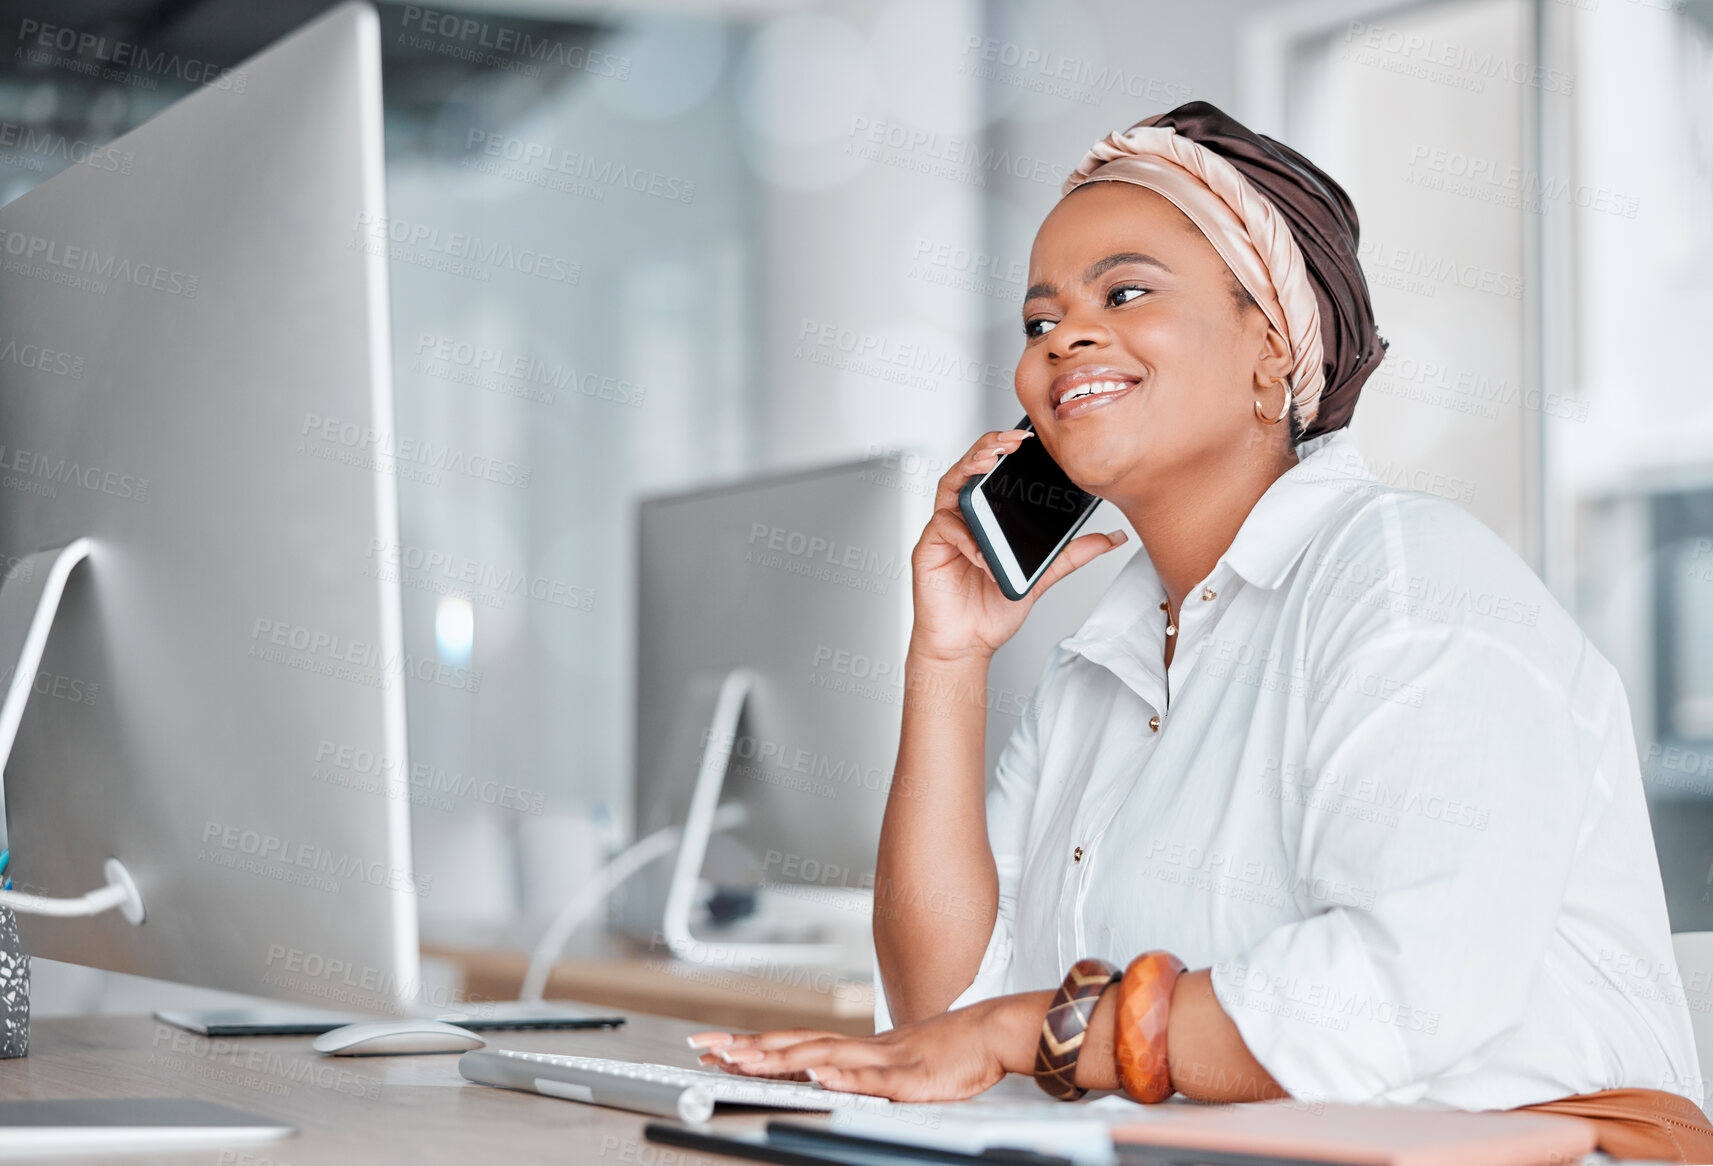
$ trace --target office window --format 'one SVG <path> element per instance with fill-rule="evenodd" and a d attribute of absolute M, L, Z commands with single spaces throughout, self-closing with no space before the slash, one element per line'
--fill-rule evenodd
<path fill-rule="evenodd" d="M 1675 931 L 1713 927 L 1708 841 L 1713 835 L 1713 403 L 1707 391 L 1702 338 L 1713 300 L 1713 5 L 1704 0 L 1459 0 L 1450 3 L 1345 5 L 1339 18 L 1285 38 L 1285 128 L 1291 140 L 1345 183 L 1362 215 L 1362 260 L 1391 354 L 1367 388 L 1353 429 L 1371 462 L 1422 478 L 1402 483 L 1454 497 L 1504 537 L 1538 571 L 1624 678 Z"/>

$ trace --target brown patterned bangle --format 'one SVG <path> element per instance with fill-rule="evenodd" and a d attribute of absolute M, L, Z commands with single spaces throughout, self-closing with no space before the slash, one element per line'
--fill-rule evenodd
<path fill-rule="evenodd" d="M 1103 960 L 1087 958 L 1073 964 L 1054 996 L 1044 1019 L 1034 1069 L 1035 1079 L 1042 1089 L 1059 1100 L 1075 1101 L 1087 1092 L 1075 1084 L 1075 1069 L 1090 1018 L 1103 990 L 1122 976 L 1115 966 Z"/>
<path fill-rule="evenodd" d="M 1124 1090 L 1131 1098 L 1150 1105 L 1164 1100 L 1173 1093 L 1168 1064 L 1166 1035 L 1175 981 L 1186 966 L 1176 956 L 1164 951 L 1149 951 L 1133 960 L 1122 976 L 1119 986 L 1116 1046 L 1117 1075 Z"/>

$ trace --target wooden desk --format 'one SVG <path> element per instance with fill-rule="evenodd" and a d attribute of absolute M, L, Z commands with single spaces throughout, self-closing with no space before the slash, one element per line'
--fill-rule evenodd
<path fill-rule="evenodd" d="M 545 993 L 549 999 L 567 999 L 624 1012 L 638 1011 L 696 1021 L 703 1027 L 748 1031 L 805 1027 L 851 1035 L 873 1034 L 874 990 L 872 980 L 815 969 L 775 969 L 767 976 L 689 964 L 662 956 L 615 949 L 587 957 L 567 959 L 554 966 Z M 424 945 L 423 954 L 455 963 L 463 972 L 462 998 L 472 1000 L 515 1000 L 528 967 L 528 957 L 520 953 Z"/>
<path fill-rule="evenodd" d="M 389 1163 L 475 1166 L 541 1163 L 597 1163 L 603 1166 L 711 1166 L 745 1160 L 691 1152 L 644 1141 L 641 1127 L 659 1118 L 466 1083 L 457 1073 L 457 1055 L 327 1059 L 310 1052 L 309 1037 L 203 1038 L 141 1016 L 44 1017 L 33 1024 L 30 1057 L 0 1062 L 0 1099 L 175 1096 L 213 1101 L 296 1125 L 301 1133 L 284 1141 L 211 1150 L 54 1158 L 56 1166 L 102 1163 L 114 1166 L 372 1166 Z M 500 1033 L 492 1043 L 502 1047 L 695 1065 L 684 1038 L 699 1027 L 694 1023 L 637 1014 L 620 1030 Z M 776 1113 L 716 1116 L 715 1129 L 757 1128 Z"/>

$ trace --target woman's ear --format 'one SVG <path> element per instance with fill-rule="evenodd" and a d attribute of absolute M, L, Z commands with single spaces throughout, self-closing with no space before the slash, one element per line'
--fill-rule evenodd
<path fill-rule="evenodd" d="M 1257 358 L 1252 387 L 1263 393 L 1270 394 L 1274 388 L 1287 380 L 1293 368 L 1294 363 L 1288 342 L 1278 329 L 1269 323 Z"/>

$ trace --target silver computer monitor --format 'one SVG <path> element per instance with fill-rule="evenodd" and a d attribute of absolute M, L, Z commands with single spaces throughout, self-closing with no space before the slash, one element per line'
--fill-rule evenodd
<path fill-rule="evenodd" d="M 349 4 L 331 12 L 0 210 L 0 550 L 8 576 L 0 590 L 0 638 L 9 643 L 49 570 L 73 563 L 53 548 L 89 549 L 71 570 L 32 675 L 5 776 L 5 817 L 16 889 L 46 896 L 74 897 L 102 884 L 105 860 L 120 859 L 147 911 L 140 925 L 113 911 L 77 920 L 20 916 L 23 945 L 30 954 L 158 978 L 359 1011 L 397 1011 L 410 1004 L 418 981 L 417 901 L 428 889 L 411 870 L 403 679 L 418 663 L 403 656 L 398 586 L 367 570 L 372 549 L 398 540 L 396 477 L 412 456 L 392 427 L 379 36 L 374 10 Z"/>
<path fill-rule="evenodd" d="M 931 508 L 933 480 L 892 455 L 643 501 L 639 506 L 636 823 L 638 836 L 689 821 L 699 770 L 711 750 L 726 753 L 719 800 L 743 806 L 744 824 L 710 839 L 693 914 L 697 940 L 715 944 L 744 941 L 799 955 L 803 945 L 838 945 L 866 937 L 880 822 L 896 762 L 911 611 L 910 550 Z M 627 931 L 659 934 L 670 859 L 627 886 L 618 911 Z M 738 672 L 749 678 L 735 721 L 720 716 L 721 687 Z"/>

